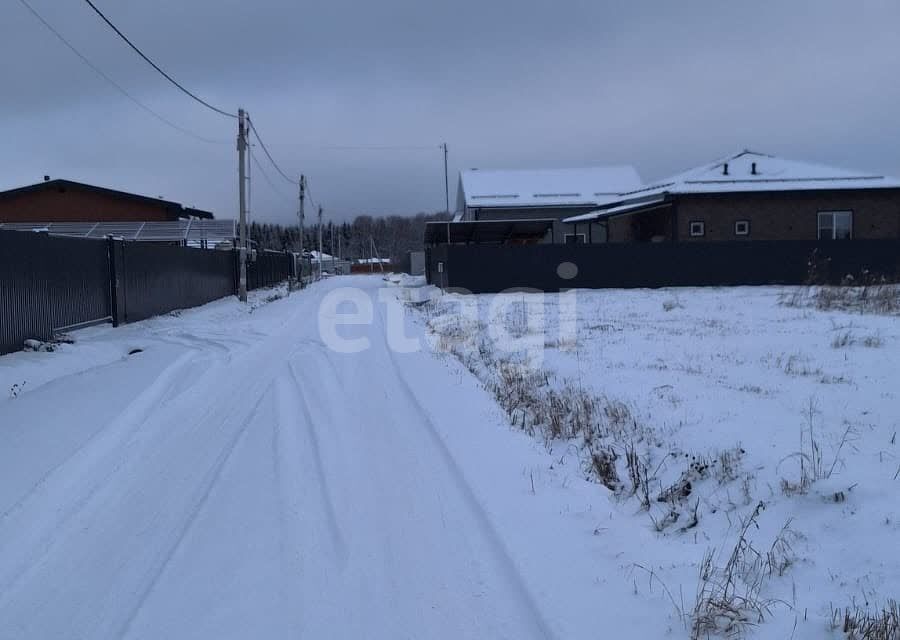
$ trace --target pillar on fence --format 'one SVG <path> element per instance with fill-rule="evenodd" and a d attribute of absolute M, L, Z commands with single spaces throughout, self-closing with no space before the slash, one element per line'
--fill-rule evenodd
<path fill-rule="evenodd" d="M 110 313 L 114 328 L 125 322 L 127 318 L 126 299 L 124 292 L 125 244 L 123 240 L 107 236 L 110 284 Z"/>
<path fill-rule="evenodd" d="M 240 280 L 240 254 L 239 249 L 235 248 L 232 252 L 233 253 L 234 275 L 234 295 L 237 296 L 239 295 Z"/>

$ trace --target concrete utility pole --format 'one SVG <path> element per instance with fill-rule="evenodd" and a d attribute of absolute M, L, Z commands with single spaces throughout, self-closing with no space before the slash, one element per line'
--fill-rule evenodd
<path fill-rule="evenodd" d="M 445 184 L 445 190 L 446 210 L 448 214 L 450 213 L 449 204 L 449 188 L 448 165 L 448 147 L 446 141 L 442 145 L 444 162 Z"/>
<path fill-rule="evenodd" d="M 320 280 L 322 276 L 323 248 L 322 223 L 323 211 L 320 204 L 318 207 L 318 256 L 318 275 Z"/>
<path fill-rule="evenodd" d="M 304 230 L 304 216 L 305 186 L 305 176 L 301 174 L 299 184 L 299 210 L 298 214 L 299 220 L 299 230 L 300 234 L 299 239 L 300 267 L 300 275 L 301 287 L 303 282 L 303 268 L 304 260 L 303 256 Z"/>
<path fill-rule="evenodd" d="M 239 164 L 239 225 L 240 229 L 239 266 L 239 301 L 247 302 L 247 274 L 246 261 L 247 257 L 246 200 L 246 151 L 247 143 L 246 114 L 243 109 L 239 109 L 239 127 L 237 145 Z"/>

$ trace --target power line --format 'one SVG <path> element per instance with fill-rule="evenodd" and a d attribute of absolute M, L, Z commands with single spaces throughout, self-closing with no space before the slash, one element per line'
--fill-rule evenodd
<path fill-rule="evenodd" d="M 360 150 L 383 151 L 411 151 L 432 150 L 436 147 L 433 145 L 425 146 L 421 145 L 417 146 L 375 145 L 326 145 L 315 147 L 324 150 Z"/>
<path fill-rule="evenodd" d="M 18 1 L 46 28 L 87 66 L 126 98 L 164 124 L 176 130 L 200 141 L 211 144 L 231 144 L 229 142 L 214 140 L 204 137 L 174 123 L 143 103 L 119 84 L 83 54 L 42 16 L 25 0 Z"/>
<path fill-rule="evenodd" d="M 146 55 L 114 24 L 109 20 L 99 8 L 97 8 L 91 0 L 84 0 L 103 21 L 140 56 L 158 72 L 170 82 L 184 93 L 196 101 L 208 108 L 222 115 L 233 118 L 237 118 L 237 115 L 214 106 L 187 89 L 161 68 Z"/>
<path fill-rule="evenodd" d="M 275 193 L 286 201 L 288 201 L 292 204 L 294 203 L 294 199 L 287 196 L 277 187 L 266 172 L 262 165 L 257 158 L 257 157 L 250 149 L 249 153 L 253 162 L 274 193 Z"/>
<path fill-rule="evenodd" d="M 309 185 L 308 178 L 305 183 L 305 194 L 314 209 L 318 206 L 312 197 L 311 192 Z"/>
<path fill-rule="evenodd" d="M 249 124 L 251 129 L 254 133 L 258 142 L 272 165 L 281 176 L 283 178 L 289 183 L 296 186 L 297 181 L 289 176 L 284 172 L 273 158 L 261 137 L 252 119 L 248 117 Z"/>
<path fill-rule="evenodd" d="M 369 151 L 432 151 L 436 148 L 440 149 L 443 145 L 367 145 L 363 144 L 357 145 L 322 145 L 306 142 L 290 143 L 292 146 L 318 150 L 355 151 L 353 150 Z"/>

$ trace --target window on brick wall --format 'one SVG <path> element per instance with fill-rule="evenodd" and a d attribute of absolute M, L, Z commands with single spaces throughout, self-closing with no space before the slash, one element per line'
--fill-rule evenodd
<path fill-rule="evenodd" d="M 843 240 L 852 238 L 852 211 L 824 211 L 818 212 L 817 235 L 818 240 Z"/>
<path fill-rule="evenodd" d="M 703 237 L 705 234 L 705 223 L 702 221 L 691 221 L 689 224 L 690 237 Z"/>
<path fill-rule="evenodd" d="M 749 235 L 750 231 L 750 222 L 747 220 L 740 220 L 735 222 L 734 229 L 735 235 L 741 236 L 745 236 Z"/>

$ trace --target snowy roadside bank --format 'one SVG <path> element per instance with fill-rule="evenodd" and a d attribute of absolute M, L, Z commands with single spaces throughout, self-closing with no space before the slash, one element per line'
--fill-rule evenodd
<path fill-rule="evenodd" d="M 454 354 L 503 408 L 503 421 L 535 435 L 546 451 L 536 492 L 552 472 L 558 486 L 592 482 L 584 509 L 609 511 L 609 521 L 595 529 L 616 548 L 616 561 L 607 565 L 601 552 L 587 556 L 612 569 L 614 578 L 667 610 L 668 623 L 695 633 L 762 625 L 761 637 L 821 638 L 846 606 L 876 612 L 900 591 L 900 579 L 881 551 L 895 544 L 898 529 L 895 490 L 898 456 L 896 444 L 900 342 L 900 324 L 896 316 L 831 312 L 781 306 L 785 291 L 774 287 L 656 291 L 578 291 L 574 310 L 557 295 L 546 295 L 538 301 L 510 293 L 504 321 L 514 335 L 535 334 L 541 341 L 543 362 L 538 370 L 518 367 L 523 355 L 496 352 L 486 340 L 497 296 L 445 297 L 422 308 L 421 319 L 435 335 L 440 349 Z M 719 607 L 727 569 L 735 578 L 728 588 L 728 601 L 746 600 L 733 611 Z M 478 299 L 478 319 L 459 310 Z M 577 340 L 558 340 L 575 321 Z M 705 582 L 698 578 L 710 552 Z"/>
<path fill-rule="evenodd" d="M 52 353 L 37 351 L 16 352 L 0 357 L 0 405 L 4 401 L 34 390 L 49 382 L 67 376 L 80 374 L 94 368 L 115 363 L 136 355 L 169 345 L 176 350 L 196 346 L 198 328 L 203 333 L 216 332 L 215 325 L 220 324 L 217 339 L 223 344 L 239 344 L 236 331 L 228 331 L 228 325 L 235 322 L 239 323 L 256 309 L 287 294 L 286 286 L 249 292 L 249 304 L 246 308 L 233 297 L 225 298 L 194 309 L 176 311 L 135 324 L 114 328 L 110 325 L 101 325 L 73 332 L 71 336 L 78 344 L 58 344 Z"/>

